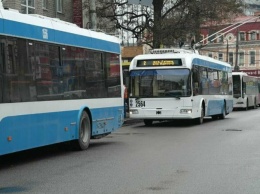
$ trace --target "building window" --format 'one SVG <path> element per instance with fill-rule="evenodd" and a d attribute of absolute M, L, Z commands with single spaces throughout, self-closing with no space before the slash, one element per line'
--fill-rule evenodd
<path fill-rule="evenodd" d="M 230 65 L 231 63 L 232 67 L 234 62 L 234 57 L 233 52 L 229 52 L 228 55 L 228 61 Z"/>
<path fill-rule="evenodd" d="M 245 33 L 244 32 L 240 32 L 239 35 L 239 40 L 241 41 L 245 41 Z"/>
<path fill-rule="evenodd" d="M 218 59 L 221 61 L 223 61 L 223 53 L 218 53 Z"/>
<path fill-rule="evenodd" d="M 43 0 L 43 4 L 42 5 L 43 9 L 48 9 L 48 5 L 47 0 Z"/>
<path fill-rule="evenodd" d="M 250 32 L 250 40 L 256 40 L 256 32 L 252 31 L 254 32 Z"/>
<path fill-rule="evenodd" d="M 34 14 L 35 12 L 35 0 L 21 0 L 21 13 L 28 14 Z"/>
<path fill-rule="evenodd" d="M 240 66 L 244 66 L 244 52 L 239 52 L 238 55 L 239 55 L 238 58 L 238 65 Z"/>
<path fill-rule="evenodd" d="M 249 66 L 255 66 L 255 62 L 256 52 L 254 51 L 249 51 L 249 58 L 250 56 L 249 61 Z"/>
<path fill-rule="evenodd" d="M 208 56 L 212 58 L 213 58 L 213 57 L 212 53 L 208 53 Z"/>
<path fill-rule="evenodd" d="M 58 12 L 62 13 L 63 11 L 62 6 L 63 8 L 63 1 L 62 0 L 58 0 L 56 1 L 57 5 L 57 12 Z"/>
<path fill-rule="evenodd" d="M 219 38 L 218 36 L 218 41 L 219 43 L 223 43 L 224 41 L 224 39 L 223 34 L 221 37 L 220 34 L 218 34 Z"/>

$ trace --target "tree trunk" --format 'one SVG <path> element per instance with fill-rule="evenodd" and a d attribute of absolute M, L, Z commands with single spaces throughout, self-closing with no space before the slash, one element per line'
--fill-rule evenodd
<path fill-rule="evenodd" d="M 162 12 L 163 4 L 163 0 L 153 0 L 154 14 L 154 18 L 153 35 L 153 48 L 160 48 L 162 41 L 161 33 L 162 25 Z"/>

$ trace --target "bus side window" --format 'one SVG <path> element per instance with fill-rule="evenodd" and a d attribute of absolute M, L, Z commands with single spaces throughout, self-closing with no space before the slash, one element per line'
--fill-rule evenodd
<path fill-rule="evenodd" d="M 243 81 L 242 84 L 242 96 L 244 99 L 244 95 L 247 94 L 246 87 L 246 82 Z"/>
<path fill-rule="evenodd" d="M 200 92 L 200 86 L 199 82 L 200 84 L 199 78 L 200 76 L 199 71 L 197 66 L 193 66 L 192 73 L 192 80 L 193 94 L 194 96 L 199 94 Z"/>

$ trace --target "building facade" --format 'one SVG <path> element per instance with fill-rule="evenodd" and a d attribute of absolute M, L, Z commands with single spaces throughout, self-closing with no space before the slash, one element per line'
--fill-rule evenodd
<path fill-rule="evenodd" d="M 234 71 L 240 70 L 242 71 L 244 70 L 249 72 L 254 71 L 260 69 L 260 19 L 253 19 L 257 16 L 246 16 L 237 18 L 236 19 L 235 23 L 240 21 L 241 22 L 252 19 L 251 21 L 239 26 L 232 29 L 227 27 L 233 24 L 223 25 L 217 29 L 221 29 L 227 28 L 223 32 L 215 34 L 215 36 L 211 36 L 211 34 L 214 34 L 214 31 L 209 30 L 206 26 L 201 29 L 201 35 L 204 40 L 203 44 L 207 46 L 200 48 L 200 53 L 222 61 L 226 61 L 232 65 Z M 222 36 L 221 33 L 225 33 Z"/>
<path fill-rule="evenodd" d="M 75 0 L 3 0 L 2 3 L 4 8 L 8 8 L 17 10 L 21 13 L 28 14 L 37 14 L 45 16 L 54 18 L 58 18 L 61 20 L 73 23 L 74 17 L 73 8 L 74 4 L 73 4 Z"/>

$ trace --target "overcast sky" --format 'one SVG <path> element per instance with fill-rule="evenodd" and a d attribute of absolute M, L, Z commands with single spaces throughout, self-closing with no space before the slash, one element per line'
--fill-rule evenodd
<path fill-rule="evenodd" d="M 151 6 L 152 2 L 152 0 L 128 0 L 128 3 L 131 4 L 139 4 L 139 3 L 146 6 Z"/>

